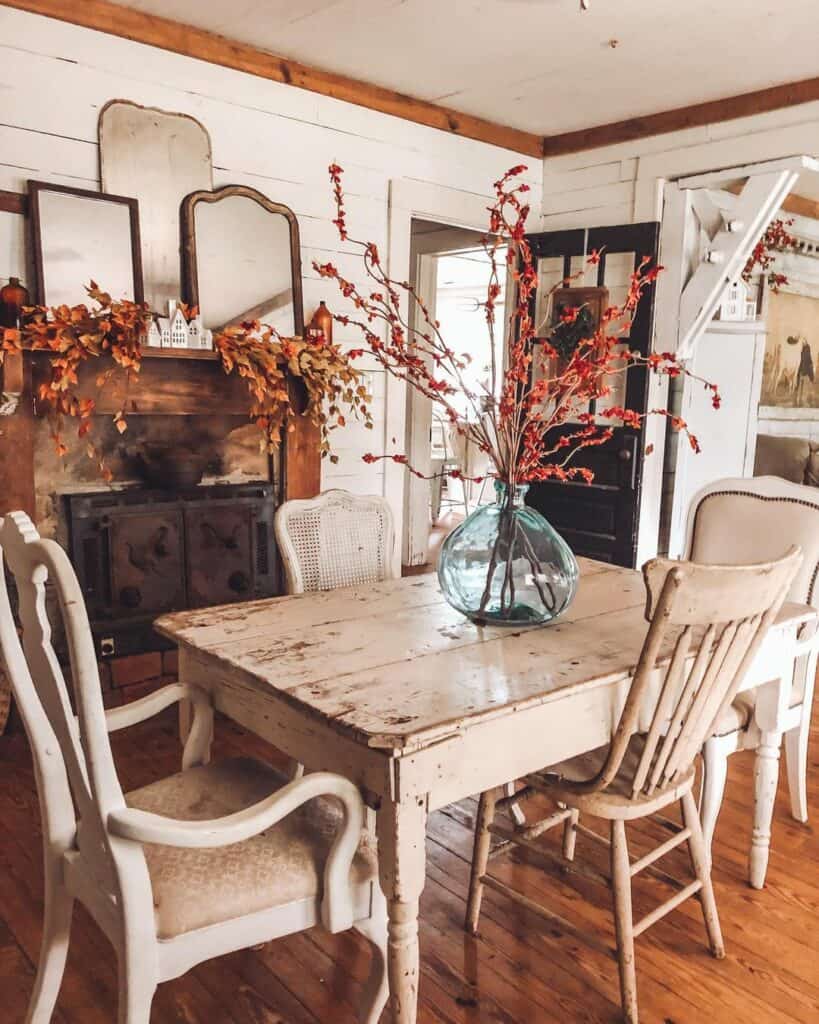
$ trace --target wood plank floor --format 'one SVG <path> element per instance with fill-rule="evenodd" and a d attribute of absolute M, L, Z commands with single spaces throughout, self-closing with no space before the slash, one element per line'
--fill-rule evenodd
<path fill-rule="evenodd" d="M 799 826 L 789 817 L 786 789 L 780 786 L 768 886 L 762 893 L 751 890 L 745 881 L 750 822 L 751 757 L 743 753 L 732 758 L 731 775 L 714 851 L 716 889 L 728 954 L 720 963 L 708 956 L 698 903 L 690 901 L 637 941 L 641 1019 L 646 1024 L 726 1024 L 749 1020 L 766 1024 L 815 1024 L 819 1019 L 819 842 L 815 825 Z M 475 801 L 467 801 L 432 816 L 428 836 L 428 881 L 421 904 L 422 973 L 419 1020 L 424 1024 L 611 1024 L 619 1019 L 615 963 L 491 892 L 486 894 L 479 938 L 470 938 L 462 930 Z M 159 987 L 151 1020 L 157 1024 L 353 1024 L 370 957 L 365 941 L 353 933 L 333 937 L 317 930 L 203 964 L 179 980 Z M 43 904 L 37 801 L 25 738 L 17 733 L 0 738 L 0 1019 L 5 1024 L 23 1021 L 38 952 Z M 54 1021 L 60 1024 L 112 1024 L 116 1018 L 116 975 L 112 949 L 86 913 L 77 909 L 67 972 Z M 583 879 L 570 885 L 558 874 L 548 875 L 518 854 L 492 862 L 495 873 L 571 920 L 608 937 L 612 931 L 608 894 Z M 177 769 L 179 753 L 173 718 L 168 714 L 113 738 L 123 787 L 129 790 Z M 268 748 L 230 723 L 219 720 L 215 756 L 247 752 L 275 758 Z M 667 893 L 661 881 L 639 880 L 635 890 L 635 914 L 642 915 Z M 810 799 L 814 822 L 819 821 L 819 729 L 815 728 L 811 754 Z M 633 827 L 634 854 L 662 836 L 659 825 Z M 680 850 L 662 864 L 674 875 L 688 878 L 688 864 Z M 601 865 L 597 845 L 581 837 L 577 852 Z"/>

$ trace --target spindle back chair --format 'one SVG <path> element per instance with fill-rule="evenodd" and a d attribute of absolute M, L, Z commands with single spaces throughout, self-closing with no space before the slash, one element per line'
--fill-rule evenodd
<path fill-rule="evenodd" d="M 692 895 L 700 898 L 713 955 L 723 957 L 724 949 L 710 877 L 710 866 L 692 793 L 696 758 L 720 713 L 731 703 L 767 631 L 775 619 L 801 563 L 801 552 L 795 547 L 778 562 L 730 567 L 652 560 L 643 569 L 647 593 L 646 617 L 649 624 L 636 669 L 610 745 L 524 778 L 525 790 L 504 798 L 501 789 L 482 794 L 479 806 L 467 918 L 468 930 L 477 930 L 483 889 L 487 885 L 554 921 L 555 915 L 487 873 L 492 834 L 502 838 L 500 853 L 516 844 L 546 863 L 573 861 L 577 831 L 610 846 L 610 878 L 577 864 L 573 869 L 613 889 L 617 950 L 608 950 L 618 959 L 623 1010 L 629 1024 L 638 1021 L 633 939 Z M 631 919 L 631 878 L 682 843 L 687 841 L 696 878 L 636 924 Z M 681 804 L 682 827 L 655 850 L 631 863 L 624 824 L 657 813 L 678 800 Z M 495 824 L 495 809 L 542 792 L 558 803 L 558 811 L 543 820 L 515 828 Z M 534 841 L 548 829 L 563 824 L 563 860 Z M 581 813 L 609 821 L 609 838 L 579 824 Z M 569 923 L 558 918 L 561 926 L 600 947 L 599 939 L 582 934 Z"/>

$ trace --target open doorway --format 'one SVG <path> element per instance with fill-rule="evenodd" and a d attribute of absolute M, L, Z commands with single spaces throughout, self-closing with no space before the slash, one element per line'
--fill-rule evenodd
<path fill-rule="evenodd" d="M 469 355 L 469 368 L 463 373 L 468 387 L 478 394 L 490 384 L 491 340 L 483 309 L 490 273 L 490 260 L 481 244 L 483 233 L 414 217 L 411 226 L 411 281 L 428 308 L 431 318 L 438 321 L 442 336 L 455 351 Z M 465 445 L 464 440 L 434 408 L 431 401 L 409 387 L 405 444 L 410 463 L 432 480 L 408 476 L 405 505 L 405 531 L 403 561 L 405 565 L 421 565 L 434 562 L 443 536 L 479 503 L 490 498 L 488 486 L 450 479 L 441 475 L 454 467 L 469 477 L 486 476 L 485 455 Z M 498 367 L 504 365 L 505 302 L 498 301 L 495 360 Z M 477 413 L 461 394 L 452 397 L 464 420 Z M 504 295 L 506 266 L 501 262 L 498 268 Z M 415 309 L 410 311 L 411 318 L 419 315 Z"/>

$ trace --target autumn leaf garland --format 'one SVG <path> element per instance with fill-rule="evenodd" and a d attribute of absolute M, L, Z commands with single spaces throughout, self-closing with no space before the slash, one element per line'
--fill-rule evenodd
<path fill-rule="evenodd" d="M 151 314 L 149 306 L 123 299 L 116 301 L 93 281 L 86 290 L 93 305 L 36 306 L 26 310 L 25 323 L 20 329 L 5 328 L 0 345 L 0 365 L 6 354 L 31 350 L 49 353 L 49 377 L 38 386 L 37 399 L 47 410 L 56 451 L 61 458 L 69 452 L 65 431 L 66 419 L 77 420 L 77 436 L 85 442 L 87 455 L 97 463 L 101 477 L 108 482 L 112 475 L 91 435 L 96 407 L 95 399 L 80 394 L 80 369 L 91 359 L 109 357 L 112 363 L 96 376 L 96 387 L 103 389 L 118 375 L 125 374 L 125 400 L 112 419 L 120 434 L 128 430 L 127 412 L 139 411 L 135 400 L 129 397 L 131 385 L 138 380 Z M 351 358 L 358 353 L 346 354 L 320 334 L 306 338 L 283 338 L 271 327 L 255 320 L 227 328 L 213 340 L 225 374 L 235 373 L 246 381 L 249 394 L 249 415 L 262 432 L 261 447 L 271 453 L 280 444 L 283 432 L 293 430 L 292 418 L 302 411 L 321 428 L 321 456 L 337 461 L 331 450 L 331 432 L 346 424 L 345 409 L 371 429 L 370 398 L 360 373 L 352 366 Z M 291 379 L 301 380 L 306 398 L 306 409 L 296 409 L 290 385 Z M 195 312 L 183 306 L 183 314 L 188 318 Z"/>

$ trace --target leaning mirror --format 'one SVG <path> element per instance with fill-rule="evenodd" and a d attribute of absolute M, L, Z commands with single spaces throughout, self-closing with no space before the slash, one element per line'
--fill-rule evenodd
<path fill-rule="evenodd" d="M 138 302 L 144 301 L 140 251 L 138 201 L 134 199 L 29 180 L 31 248 L 34 268 L 35 301 L 46 305 L 75 304 L 88 301 L 86 287 L 92 279 L 116 299 L 124 298 Z"/>
<path fill-rule="evenodd" d="M 204 325 L 216 332 L 226 326 L 248 320 L 260 320 L 272 326 L 284 336 L 303 335 L 303 319 L 299 233 L 296 217 L 288 207 L 273 202 L 255 189 L 242 186 L 229 186 L 213 191 L 197 191 L 186 197 L 182 204 L 183 275 L 187 302 L 199 308 Z"/>

